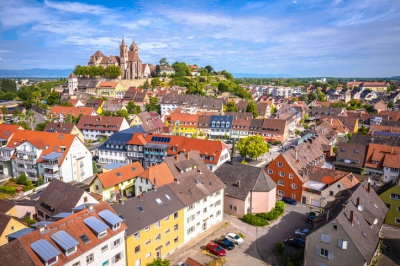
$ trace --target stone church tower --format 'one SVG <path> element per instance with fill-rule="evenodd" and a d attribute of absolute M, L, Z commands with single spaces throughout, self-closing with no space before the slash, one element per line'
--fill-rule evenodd
<path fill-rule="evenodd" d="M 126 73 L 128 57 L 128 48 L 123 38 L 120 47 L 120 66 L 122 73 L 122 79 L 126 79 Z"/>

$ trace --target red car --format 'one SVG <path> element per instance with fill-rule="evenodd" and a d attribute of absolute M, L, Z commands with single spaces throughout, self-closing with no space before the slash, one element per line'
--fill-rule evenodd
<path fill-rule="evenodd" d="M 206 250 L 215 255 L 220 256 L 225 256 L 226 254 L 226 250 L 221 247 L 217 244 L 210 242 L 206 245 Z"/>

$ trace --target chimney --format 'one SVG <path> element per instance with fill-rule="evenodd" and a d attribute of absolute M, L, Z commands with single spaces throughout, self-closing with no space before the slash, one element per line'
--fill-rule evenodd
<path fill-rule="evenodd" d="M 330 124 L 333 125 L 333 119 L 331 117 L 330 122 Z"/>
<path fill-rule="evenodd" d="M 368 193 L 370 193 L 371 185 L 370 181 L 369 183 L 368 181 L 368 188 L 367 189 Z"/>
<path fill-rule="evenodd" d="M 356 202 L 356 206 L 357 208 L 360 204 L 360 199 L 358 196 Z"/>
<path fill-rule="evenodd" d="M 344 204 L 342 204 L 342 208 L 344 212 L 346 209 L 346 205 Z"/>
<path fill-rule="evenodd" d="M 298 160 L 298 152 L 295 148 L 295 160 Z"/>
<path fill-rule="evenodd" d="M 241 181 L 237 181 L 237 187 L 240 187 Z"/>
<path fill-rule="evenodd" d="M 354 221 L 354 216 L 353 211 L 350 211 L 350 220 L 352 226 Z"/>
<path fill-rule="evenodd" d="M 189 161 L 190 157 L 190 152 L 187 152 L 187 158 Z"/>
<path fill-rule="evenodd" d="M 154 191 L 157 191 L 156 182 L 156 177 L 154 177 Z"/>
<path fill-rule="evenodd" d="M 176 154 L 176 162 L 178 162 L 178 154 Z"/>

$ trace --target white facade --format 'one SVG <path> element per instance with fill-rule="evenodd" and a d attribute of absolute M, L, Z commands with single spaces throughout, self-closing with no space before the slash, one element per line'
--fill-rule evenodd
<path fill-rule="evenodd" d="M 202 233 L 208 230 L 210 227 L 219 222 L 223 220 L 224 192 L 224 188 L 214 193 L 189 206 L 184 209 L 184 243 L 188 242 Z"/>
<path fill-rule="evenodd" d="M 397 179 L 399 177 L 400 171 L 400 165 L 399 168 L 383 167 L 383 177 L 382 181 L 385 183 L 386 183 L 394 179 Z"/>
<path fill-rule="evenodd" d="M 77 89 L 78 82 L 78 78 L 76 77 L 70 77 L 72 78 L 68 78 L 68 89 L 69 95 L 73 95 L 75 90 Z"/>
<path fill-rule="evenodd" d="M 87 140 L 96 140 L 100 137 L 104 137 L 105 136 L 109 137 L 113 135 L 115 132 L 115 131 L 99 129 L 83 129 L 85 128 L 81 129 L 81 130 L 84 135 L 84 139 Z M 128 121 L 127 123 L 126 119 L 123 119 L 122 123 L 120 127 L 119 131 L 122 131 L 129 128 L 130 127 Z"/>
<path fill-rule="evenodd" d="M 226 162 L 231 160 L 230 154 L 228 149 L 226 148 L 224 148 L 221 153 L 220 158 L 219 156 L 219 161 L 215 164 L 206 163 L 207 168 L 214 172 L 215 170 L 219 168 L 219 166 Z M 203 158 L 202 158 L 203 160 L 205 159 Z"/>
<path fill-rule="evenodd" d="M 120 162 L 121 163 L 128 163 L 127 152 L 124 150 L 119 151 L 117 150 L 99 150 L 99 162 L 102 163 Z"/>
<path fill-rule="evenodd" d="M 93 254 L 93 262 L 92 260 L 93 265 L 107 265 L 126 266 L 125 241 L 124 233 L 125 235 L 125 230 L 105 241 L 100 244 L 101 245 L 96 246 L 82 254 L 76 258 L 62 265 L 70 266 L 79 265 L 87 265 L 87 257 Z M 116 256 L 119 256 L 120 260 L 116 260 Z M 115 246 L 114 243 L 118 243 L 119 240 L 119 244 Z M 105 246 L 108 248 L 105 251 Z"/>

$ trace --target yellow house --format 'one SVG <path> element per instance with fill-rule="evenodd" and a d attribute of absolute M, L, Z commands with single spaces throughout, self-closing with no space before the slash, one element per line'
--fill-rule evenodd
<path fill-rule="evenodd" d="M 169 122 L 167 119 L 166 122 L 166 126 L 170 127 L 172 130 L 173 135 L 180 136 L 189 136 L 196 135 L 198 126 L 198 122 L 199 118 L 197 114 L 177 113 L 172 113 Z"/>
<path fill-rule="evenodd" d="M 102 201 L 116 201 L 118 197 L 125 196 L 134 196 L 135 177 L 142 173 L 144 169 L 139 162 L 135 162 L 115 169 L 98 174 L 96 176 L 92 181 L 90 185 L 90 191 L 97 194 L 102 195 Z M 122 193 L 122 195 L 119 194 Z"/>
<path fill-rule="evenodd" d="M 138 125 L 142 125 L 143 123 L 139 116 L 136 114 L 130 122 L 130 127 L 132 127 Z"/>
<path fill-rule="evenodd" d="M 122 98 L 125 92 L 122 86 L 119 82 L 100 82 L 97 86 L 96 91 L 96 95 L 99 97 L 105 97 L 118 98 Z"/>
<path fill-rule="evenodd" d="M 5 244 L 8 243 L 7 235 L 14 233 L 22 229 L 27 228 L 27 226 L 26 226 L 19 221 L 18 222 L 17 218 L 11 216 L 0 212 L 0 246 Z"/>
<path fill-rule="evenodd" d="M 153 190 L 149 191 L 140 197 L 135 197 L 127 200 L 123 203 L 113 206 L 114 211 L 124 217 L 124 222 L 128 227 L 126 231 L 126 253 L 127 265 L 145 265 L 152 262 L 156 258 L 163 258 L 171 254 L 184 244 L 184 205 L 166 185 Z"/>
<path fill-rule="evenodd" d="M 386 223 L 393 226 L 400 227 L 400 192 L 400 187 L 399 183 L 393 181 L 391 182 L 386 184 L 381 188 L 377 191 L 377 193 L 382 201 L 383 201 L 388 208 L 388 212 L 386 214 L 385 223 Z"/>

